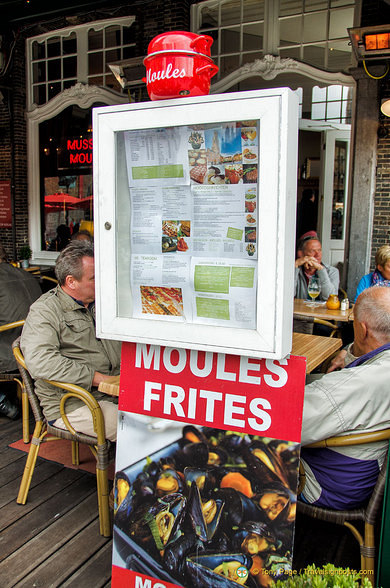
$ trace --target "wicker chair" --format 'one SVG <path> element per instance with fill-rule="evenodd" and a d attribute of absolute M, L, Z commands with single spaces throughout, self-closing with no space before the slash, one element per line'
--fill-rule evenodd
<path fill-rule="evenodd" d="M 293 331 L 296 332 L 311 334 L 313 333 L 313 326 L 316 324 L 323 325 L 331 329 L 329 337 L 336 337 L 341 338 L 341 332 L 339 328 L 335 323 L 325 320 L 298 314 L 294 313 L 293 326 Z"/>
<path fill-rule="evenodd" d="M 17 498 L 17 503 L 22 504 L 26 503 L 29 490 L 41 442 L 52 441 L 60 439 L 69 439 L 72 443 L 72 461 L 74 465 L 79 465 L 78 443 L 84 443 L 88 445 L 96 460 L 96 469 L 100 530 L 102 536 L 111 537 L 111 528 L 109 506 L 108 468 L 110 443 L 105 437 L 104 417 L 98 403 L 91 393 L 83 388 L 76 385 L 48 380 L 44 380 L 52 385 L 67 391 L 61 399 L 60 406 L 61 416 L 69 430 L 63 430 L 49 424 L 44 416 L 37 396 L 34 389 L 34 384 L 31 376 L 27 369 L 20 347 L 20 337 L 13 344 L 13 350 L 23 382 L 23 386 L 27 394 L 35 419 L 35 426 L 31 444 Z M 65 406 L 67 399 L 72 397 L 77 398 L 83 401 L 91 410 L 96 437 L 76 432 L 68 421 L 65 410 Z"/>
<path fill-rule="evenodd" d="M 297 511 L 316 519 L 348 527 L 360 545 L 361 569 L 366 571 L 368 576 L 374 587 L 375 551 L 375 524 L 381 522 L 382 505 L 387 475 L 387 454 L 370 498 L 366 506 L 350 510 L 338 511 L 308 504 L 297 500 Z M 390 428 L 381 431 L 334 437 L 305 446 L 307 448 L 336 447 L 356 445 L 381 441 L 390 439 Z M 364 522 L 364 537 L 352 523 L 359 520 Z M 300 483 L 298 493 L 304 488 L 304 470 L 300 466 Z"/>
<path fill-rule="evenodd" d="M 29 404 L 27 395 L 24 393 L 24 389 L 21 381 L 19 371 L 11 372 L 0 373 L 0 382 L 10 382 L 15 381 L 18 388 L 18 396 L 20 396 L 22 407 L 22 418 L 23 436 L 23 440 L 25 443 L 29 443 Z M 20 320 L 12 322 L 0 326 L 0 333 L 14 329 L 21 328 L 24 324 L 25 320 Z"/>

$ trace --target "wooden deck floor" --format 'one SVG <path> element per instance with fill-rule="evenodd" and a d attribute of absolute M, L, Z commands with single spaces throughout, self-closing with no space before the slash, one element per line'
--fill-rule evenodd
<path fill-rule="evenodd" d="M 16 586 L 29 588 L 34 587 L 50 588 L 58 586 L 96 588 L 111 586 L 111 574 L 112 540 L 100 537 L 97 504 L 96 476 L 77 470 L 69 469 L 57 464 L 38 458 L 26 506 L 16 504 L 16 498 L 27 454 L 7 446 L 21 437 L 21 420 L 14 422 L 0 416 L 0 587 L 5 588 Z"/>
<path fill-rule="evenodd" d="M 65 468 L 60 465 L 38 458 L 26 506 L 16 504 L 16 498 L 27 454 L 7 446 L 21 437 L 21 420 L 14 422 L 0 415 L 0 588 L 21 587 L 27 588 L 77 587 L 91 588 L 110 587 L 112 540 L 100 537 L 98 525 L 96 482 L 95 476 L 82 471 Z M 360 569 L 359 547 L 349 531 L 327 524 L 300 517 L 297 521 L 293 566 L 297 571 L 312 563 L 320 565 L 330 562 L 336 565 Z"/>

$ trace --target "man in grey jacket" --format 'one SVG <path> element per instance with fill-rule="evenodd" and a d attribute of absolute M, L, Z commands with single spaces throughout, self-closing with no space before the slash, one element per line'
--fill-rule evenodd
<path fill-rule="evenodd" d="M 8 263 L 5 249 L 0 242 L 0 325 L 26 319 L 30 306 L 42 293 L 39 283 L 32 275 L 22 269 L 17 268 Z M 12 352 L 12 342 L 20 335 L 21 327 L 0 332 L 0 373 L 17 372 L 17 365 Z M 12 397 L 15 393 L 15 386 L 13 382 L 3 382 L 0 391 L 0 413 L 15 419 L 19 413 L 18 407 L 14 405 Z"/>
<path fill-rule="evenodd" d="M 337 294 L 339 286 L 339 273 L 336 267 L 327 265 L 322 262 L 322 248 L 321 243 L 316 236 L 308 236 L 301 240 L 298 246 L 297 258 L 295 262 L 295 287 L 294 298 L 309 299 L 308 290 L 308 286 L 309 278 L 314 275 L 318 276 L 319 282 L 321 289 L 319 297 L 320 300 L 327 300 L 330 294 Z"/>
<path fill-rule="evenodd" d="M 55 272 L 59 283 L 57 287 L 42 295 L 31 307 L 22 332 L 21 347 L 28 368 L 35 381 L 36 391 L 46 418 L 49 422 L 61 428 L 66 428 L 60 416 L 60 402 L 63 392 L 59 389 L 45 383 L 43 379 L 61 381 L 79 385 L 92 392 L 102 409 L 105 421 L 106 437 L 111 440 L 116 440 L 117 414 L 117 405 L 113 403 L 111 398 L 97 391 L 99 382 L 112 380 L 120 371 L 120 358 L 121 342 L 97 339 L 95 328 L 95 302 L 94 259 L 93 247 L 91 243 L 83 241 L 75 241 L 66 247 L 57 258 Z M 66 411 L 70 422 L 76 430 L 90 435 L 94 435 L 91 413 L 83 403 L 76 399 L 69 399 L 66 404 Z"/>
<path fill-rule="evenodd" d="M 390 289 L 386 287 L 367 288 L 358 298 L 354 310 L 354 342 L 342 351 L 331 367 L 332 371 L 306 386 L 303 415 L 302 446 L 333 436 L 380 430 L 390 427 L 390 396 L 388 386 L 388 376 L 390 369 Z M 361 506 L 370 496 L 386 453 L 388 441 L 345 447 L 315 449 L 302 449 L 301 455 L 306 474 L 306 483 L 303 493 L 303 500 L 317 505 L 339 509 L 349 509 Z"/>

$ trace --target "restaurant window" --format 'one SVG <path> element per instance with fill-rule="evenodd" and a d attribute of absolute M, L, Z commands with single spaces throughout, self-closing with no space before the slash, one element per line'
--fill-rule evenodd
<path fill-rule="evenodd" d="M 56 116 L 39 124 L 40 160 L 40 174 L 42 201 L 41 216 L 42 250 L 53 251 L 60 251 L 69 241 L 72 235 L 81 229 L 91 229 L 93 218 L 92 152 L 92 138 L 91 109 L 83 109 L 74 105 L 68 107 Z"/>
<path fill-rule="evenodd" d="M 352 113 L 352 89 L 341 85 L 334 85 L 323 88 L 314 87 L 312 91 L 312 105 L 311 120 L 331 121 L 333 122 L 350 124 Z"/>
<path fill-rule="evenodd" d="M 74 85 L 78 82 L 109 88 L 123 94 L 123 90 L 109 68 L 108 63 L 133 57 L 135 56 L 135 45 L 133 28 L 134 16 L 102 21 L 98 21 L 78 26 L 61 29 L 28 39 L 27 47 L 29 70 L 29 108 L 33 105 L 43 105 L 66 89 Z"/>
<path fill-rule="evenodd" d="M 220 69 L 215 79 L 221 80 L 246 64 L 262 58 L 266 55 L 278 55 L 282 58 L 290 58 L 328 72 L 345 72 L 351 64 L 351 56 L 352 52 L 347 31 L 354 23 L 355 0 L 207 0 L 192 6 L 192 30 L 198 33 L 210 35 L 214 40 L 211 50 L 211 56 Z M 319 100 L 315 94 L 310 95 L 312 88 L 307 86 L 308 97 L 304 95 L 305 113 L 312 111 L 314 120 L 334 120 L 340 122 L 350 122 L 351 110 L 351 92 L 347 87 L 338 101 L 331 97 L 334 86 Z M 311 97 L 315 98 L 315 103 L 310 109 Z M 320 116 L 320 111 L 326 114 Z"/>

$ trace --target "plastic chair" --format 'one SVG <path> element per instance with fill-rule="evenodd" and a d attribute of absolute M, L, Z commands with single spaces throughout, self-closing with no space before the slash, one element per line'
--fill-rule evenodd
<path fill-rule="evenodd" d="M 381 522 L 382 505 L 387 475 L 387 454 L 369 501 L 366 506 L 350 510 L 334 510 L 297 501 L 297 508 L 299 512 L 316 519 L 348 527 L 360 546 L 361 564 L 361 569 L 367 572 L 366 576 L 374 585 L 375 563 L 375 524 Z M 390 439 L 390 428 L 380 431 L 365 433 L 360 433 L 343 436 L 338 436 L 304 446 L 307 448 L 338 447 L 356 445 L 381 441 Z M 300 480 L 298 494 L 303 490 L 305 477 L 304 470 L 301 462 L 300 467 Z M 359 520 L 364 522 L 364 531 L 363 536 L 352 523 Z"/>
<path fill-rule="evenodd" d="M 66 431 L 49 424 L 44 416 L 37 396 L 35 392 L 33 380 L 26 366 L 20 347 L 20 337 L 13 344 L 13 350 L 23 382 L 35 419 L 35 427 L 16 503 L 22 504 L 26 503 L 29 490 L 40 446 L 43 441 L 53 441 L 66 438 L 72 442 L 72 461 L 74 465 L 79 465 L 78 443 L 84 443 L 88 445 L 96 460 L 96 470 L 100 528 L 100 534 L 106 537 L 111 537 L 111 530 L 109 504 L 108 468 L 110 443 L 105 437 L 104 418 L 98 403 L 91 393 L 79 386 L 67 383 L 45 380 L 52 385 L 67 391 L 62 397 L 60 403 L 61 416 L 67 427 Z M 89 407 L 92 415 L 96 437 L 77 432 L 73 428 L 69 422 L 65 410 L 65 406 L 67 399 L 72 397 L 80 399 Z"/>
<path fill-rule="evenodd" d="M 19 372 L 7 372 L 5 373 L 0 373 L 0 382 L 8 382 L 15 381 L 17 385 L 18 391 L 18 396 L 20 397 L 22 406 L 22 428 L 23 432 L 22 434 L 24 443 L 29 443 L 30 438 L 29 435 L 29 403 L 28 398 L 24 391 L 22 383 L 19 377 L 20 376 Z M 20 320 L 12 322 L 0 326 L 0 333 L 17 328 L 22 327 L 25 321 L 23 320 Z"/>

